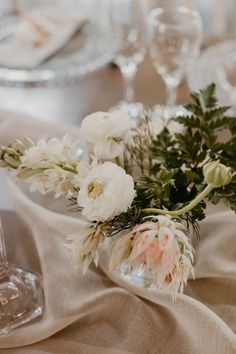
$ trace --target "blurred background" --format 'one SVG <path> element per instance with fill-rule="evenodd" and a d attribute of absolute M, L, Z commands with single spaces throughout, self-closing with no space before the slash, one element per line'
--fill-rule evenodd
<path fill-rule="evenodd" d="M 121 74 L 114 62 L 111 57 L 105 65 L 101 65 L 95 70 L 87 70 L 86 75 L 77 75 L 76 80 L 59 81 L 55 84 L 38 84 L 32 80 L 28 82 L 21 82 L 22 72 L 7 69 L 1 73 L 7 77 L 7 81 L 1 80 L 0 93 L 0 100 L 1 110 L 7 110 L 14 111 L 47 121 L 80 124 L 82 118 L 87 114 L 97 110 L 107 110 L 121 100 L 123 93 Z M 210 44 L 223 40 L 234 38 L 236 34 L 236 0 L 146 0 L 148 11 L 156 7 L 168 8 L 182 6 L 197 10 L 201 15 L 203 26 L 203 40 L 201 48 L 205 48 Z M 106 37 L 109 33 L 110 29 L 105 29 L 105 25 L 109 23 L 109 4 L 111 0 L 0 0 L 0 13 L 3 32 L 5 19 L 10 15 L 18 15 L 34 7 L 48 6 L 63 7 L 64 11 L 70 11 L 85 16 L 86 20 L 103 28 L 104 34 L 100 34 L 98 41 L 105 41 L 99 48 L 103 52 L 102 45 L 107 48 L 112 45 L 113 39 L 109 45 Z M 148 107 L 165 102 L 165 85 L 150 63 L 150 59 L 146 56 L 140 64 L 135 80 L 134 85 L 137 101 Z M 185 85 L 187 80 L 183 79 L 178 90 L 177 103 L 183 103 L 186 99 L 186 89 L 181 90 L 181 85 Z M 88 40 L 91 47 L 97 43 L 96 37 L 92 36 Z M 127 0 L 117 0 L 120 4 Z"/>
<path fill-rule="evenodd" d="M 226 33 L 232 34 L 236 32 L 236 0 L 159 0 L 146 0 L 150 9 L 157 6 L 163 7 L 176 6 L 187 6 L 199 11 L 203 20 L 205 35 L 220 35 Z M 91 18 L 98 21 L 104 21 L 107 15 L 108 4 L 110 0 L 0 0 L 0 13 L 5 14 L 16 9 L 20 10 L 32 7 L 41 4 L 54 5 L 52 4 L 62 5 L 83 11 Z"/>

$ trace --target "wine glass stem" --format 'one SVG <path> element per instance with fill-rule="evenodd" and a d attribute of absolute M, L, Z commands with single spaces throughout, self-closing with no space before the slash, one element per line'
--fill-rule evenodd
<path fill-rule="evenodd" d="M 4 236 L 2 224 L 1 219 L 0 217 L 0 284 L 5 282 L 8 281 L 9 278 L 8 273 L 8 264 L 6 254 L 6 250 Z"/>
<path fill-rule="evenodd" d="M 177 86 L 169 83 L 166 83 L 166 100 L 167 106 L 172 107 L 175 105 L 177 96 L 176 87 Z"/>
<path fill-rule="evenodd" d="M 18 4 L 16 3 L 19 1 L 15 0 L 11 0 L 11 10 L 12 14 L 16 15 L 19 14 Z"/>
<path fill-rule="evenodd" d="M 133 63 L 129 63 L 131 64 L 123 65 L 122 65 L 120 69 L 122 74 L 123 79 L 124 91 L 124 100 L 129 103 L 133 103 L 135 99 L 134 90 L 134 81 L 137 71 L 137 65 Z"/>

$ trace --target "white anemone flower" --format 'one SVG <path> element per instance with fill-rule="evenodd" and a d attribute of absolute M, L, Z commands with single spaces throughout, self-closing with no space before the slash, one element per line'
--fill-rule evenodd
<path fill-rule="evenodd" d="M 128 132 L 130 131 L 132 124 L 130 116 L 126 113 L 120 111 L 108 112 L 110 113 L 103 112 L 99 112 L 86 116 L 82 122 L 81 127 L 81 135 L 89 142 L 93 144 L 93 152 L 95 156 L 99 159 L 113 159 L 121 154 L 124 150 L 124 140 Z"/>
<path fill-rule="evenodd" d="M 82 214 L 89 220 L 94 221 L 105 221 L 111 219 L 117 215 L 127 211 L 131 204 L 135 196 L 134 184 L 133 179 L 130 175 L 126 174 L 125 170 L 111 162 L 106 162 L 92 168 L 85 179 L 81 183 L 77 201 L 79 206 L 83 208 Z"/>

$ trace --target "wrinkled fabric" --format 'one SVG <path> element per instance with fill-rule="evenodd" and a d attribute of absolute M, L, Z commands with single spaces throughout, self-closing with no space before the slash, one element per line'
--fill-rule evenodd
<path fill-rule="evenodd" d="M 22 187 L 9 183 L 18 216 L 11 212 L 2 212 L 10 261 L 28 269 L 41 272 L 43 278 L 45 302 L 45 312 L 41 319 L 20 328 L 5 336 L 0 336 L 0 353 L 20 354 L 43 353 L 67 354 L 74 353 L 115 353 L 202 354 L 236 354 L 236 218 L 234 213 L 223 208 L 211 209 L 206 220 L 201 223 L 200 232 L 200 240 L 193 239 L 196 250 L 195 272 L 196 280 L 189 280 L 183 295 L 179 295 L 176 302 L 172 301 L 171 296 L 163 292 L 153 292 L 136 288 L 126 283 L 116 275 L 108 273 L 105 256 L 100 259 L 100 268 L 91 267 L 85 276 L 72 266 L 68 251 L 63 244 L 67 235 L 78 230 L 85 222 L 77 215 L 65 213 L 67 207 L 66 202 L 60 201 L 55 202 L 49 197 L 40 197 L 36 194 L 29 195 Z M 35 136 L 53 132 L 54 127 L 17 117 L 0 115 L 0 145 L 6 143 L 11 137 Z"/>

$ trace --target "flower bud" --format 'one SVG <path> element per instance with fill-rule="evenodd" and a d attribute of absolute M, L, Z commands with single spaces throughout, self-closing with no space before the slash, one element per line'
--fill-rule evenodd
<path fill-rule="evenodd" d="M 27 149 L 28 149 L 36 145 L 34 143 L 33 141 L 34 140 L 32 140 L 28 137 L 27 137 L 23 139 L 23 142 L 22 142 L 26 150 Z"/>
<path fill-rule="evenodd" d="M 20 160 L 17 159 L 12 156 L 8 153 L 6 153 L 5 152 L 4 157 L 3 159 L 7 166 L 11 167 L 12 168 L 16 169 L 18 168 L 20 164 Z"/>
<path fill-rule="evenodd" d="M 2 160 L 4 156 L 5 151 L 4 147 L 0 147 L 0 160 Z"/>
<path fill-rule="evenodd" d="M 7 165 L 4 161 L 0 159 L 0 168 L 6 168 L 7 166 Z"/>
<path fill-rule="evenodd" d="M 19 158 L 20 156 L 20 154 L 14 149 L 10 146 L 6 146 L 8 147 L 5 147 L 5 153 L 6 153 L 15 158 Z"/>
<path fill-rule="evenodd" d="M 21 162 L 20 161 L 20 154 L 10 146 L 3 146 L 1 147 L 0 148 L 0 155 L 1 167 L 8 167 L 16 169 L 18 168 Z"/>
<path fill-rule="evenodd" d="M 25 146 L 18 140 L 16 140 L 10 144 L 9 147 L 10 147 L 15 150 L 15 151 L 21 155 L 24 155 L 25 151 Z"/>
<path fill-rule="evenodd" d="M 205 181 L 208 184 L 212 184 L 215 188 L 219 188 L 226 185 L 230 183 L 232 179 L 232 176 L 231 169 L 223 164 L 221 164 L 219 160 L 208 163 L 203 169 L 203 173 Z"/>

